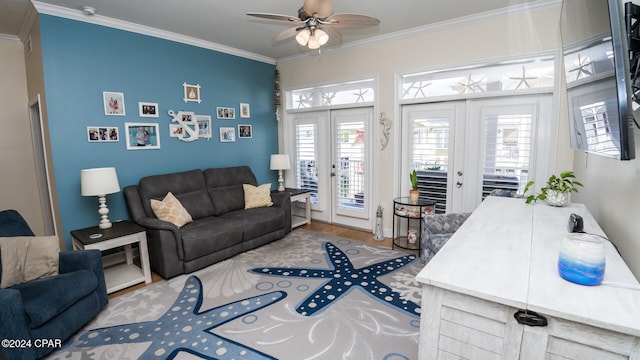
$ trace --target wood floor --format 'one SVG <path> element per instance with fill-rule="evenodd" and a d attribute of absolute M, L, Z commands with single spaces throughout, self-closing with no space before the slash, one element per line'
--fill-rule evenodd
<path fill-rule="evenodd" d="M 386 238 L 380 241 L 373 240 L 373 235 L 370 231 L 366 231 L 315 221 L 310 224 L 306 225 L 297 228 L 292 231 L 296 231 L 300 229 L 305 229 L 327 234 L 374 244 L 391 248 L 392 243 L 390 238 Z M 122 295 L 136 290 L 142 288 L 148 284 L 142 283 L 108 295 L 109 299 L 112 299 Z M 159 274 L 152 273 L 152 283 L 157 282 L 162 280 L 162 278 Z"/>

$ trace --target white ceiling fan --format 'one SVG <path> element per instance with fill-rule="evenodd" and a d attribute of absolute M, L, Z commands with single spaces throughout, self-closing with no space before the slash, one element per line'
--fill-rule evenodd
<path fill-rule="evenodd" d="M 303 5 L 298 12 L 298 17 L 284 15 L 263 13 L 247 13 L 247 15 L 266 19 L 292 22 L 296 24 L 296 27 L 290 28 L 280 33 L 273 38 L 273 42 L 279 42 L 295 36 L 297 42 L 302 46 L 306 46 L 310 49 L 317 49 L 324 45 L 332 46 L 342 43 L 342 35 L 336 30 L 347 29 L 358 29 L 376 26 L 381 22 L 377 18 L 356 14 L 337 14 L 333 15 L 333 5 L 331 0 L 305 0 Z"/>

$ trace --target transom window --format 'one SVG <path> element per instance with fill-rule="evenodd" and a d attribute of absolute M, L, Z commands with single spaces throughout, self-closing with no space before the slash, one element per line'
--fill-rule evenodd
<path fill-rule="evenodd" d="M 337 106 L 352 105 L 371 105 L 375 98 L 375 78 L 355 81 L 300 89 L 290 90 L 285 92 L 287 98 L 286 105 L 286 110 L 314 110 L 322 108 L 329 108 Z"/>
<path fill-rule="evenodd" d="M 424 99 L 445 96 L 468 97 L 473 94 L 488 93 L 522 92 L 533 89 L 553 89 L 554 83 L 554 60 L 552 56 L 506 61 L 491 65 L 468 66 L 451 69 L 408 74 L 401 77 L 400 100 Z"/>

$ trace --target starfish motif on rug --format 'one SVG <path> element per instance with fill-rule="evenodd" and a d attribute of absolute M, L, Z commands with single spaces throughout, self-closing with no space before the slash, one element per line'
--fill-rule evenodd
<path fill-rule="evenodd" d="M 195 276 L 189 276 L 180 294 L 164 315 L 157 320 L 115 326 L 90 330 L 81 336 L 78 347 L 95 347 L 99 346 L 126 343 L 151 343 L 139 359 L 173 359 L 181 352 L 186 352 L 200 357 L 204 359 L 275 359 L 275 358 L 214 334 L 210 330 L 224 324 L 268 306 L 283 299 L 288 295 L 284 292 L 278 291 L 254 297 L 244 299 L 207 310 L 201 311 L 203 299 L 201 281 Z"/>
<path fill-rule="evenodd" d="M 264 275 L 307 278 L 320 278 L 329 280 L 313 293 L 306 297 L 295 310 L 303 316 L 311 316 L 325 308 L 353 289 L 360 288 L 366 293 L 413 316 L 420 316 L 420 309 L 418 305 L 411 301 L 401 298 L 400 294 L 378 280 L 377 278 L 397 270 L 416 260 L 416 255 L 408 255 L 384 261 L 360 268 L 355 268 L 349 258 L 341 249 L 329 242 L 324 242 L 327 259 L 332 268 L 328 269 L 306 268 L 257 268 L 251 269 L 252 272 Z"/>

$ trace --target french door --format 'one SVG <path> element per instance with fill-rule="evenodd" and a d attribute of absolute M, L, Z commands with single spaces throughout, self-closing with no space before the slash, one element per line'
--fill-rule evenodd
<path fill-rule="evenodd" d="M 521 193 L 528 180 L 535 180 L 536 170 L 544 174 L 548 172 L 555 132 L 550 120 L 551 95 L 530 95 L 474 100 L 465 100 L 428 104 L 404 105 L 402 113 L 403 139 L 401 189 L 402 195 L 409 192 L 408 174 L 412 169 L 417 169 L 420 184 L 421 198 L 436 201 L 436 211 L 440 213 L 473 211 L 486 196 L 496 189 Z"/>
<path fill-rule="evenodd" d="M 311 191 L 313 216 L 316 219 L 333 223 L 368 229 L 372 229 L 371 200 L 371 149 L 370 128 L 373 121 L 373 111 L 371 107 L 308 112 L 293 114 L 292 125 L 294 142 L 293 146 L 295 162 L 295 176 L 291 176 L 298 187 Z"/>

